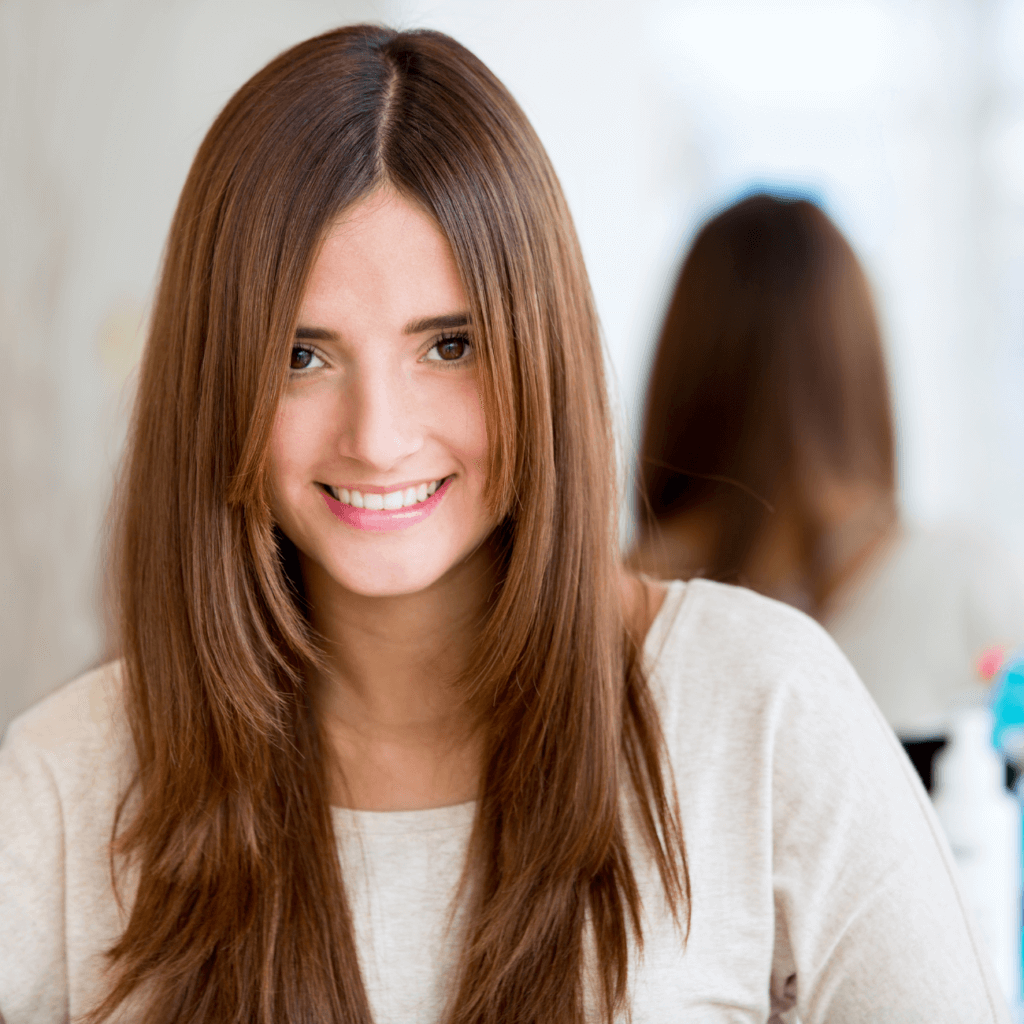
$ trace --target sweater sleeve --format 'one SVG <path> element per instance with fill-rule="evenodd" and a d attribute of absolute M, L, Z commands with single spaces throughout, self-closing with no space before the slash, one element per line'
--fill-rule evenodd
<path fill-rule="evenodd" d="M 36 745 L 19 722 L 14 722 L 0 748 L 0 1019 L 8 1024 L 57 1024 L 68 1019 L 67 971 L 65 953 L 65 859 L 63 813 L 58 786 L 42 748 Z"/>
<path fill-rule="evenodd" d="M 777 1007 L 784 993 L 794 997 L 801 1024 L 841 1024 L 881 1020 L 893 1024 L 1009 1024 L 1010 1017 L 980 936 L 964 905 L 951 854 L 929 800 L 901 747 L 853 670 L 825 634 L 814 626 L 799 663 L 789 670 L 773 710 L 774 740 L 772 747 L 773 869 L 776 915 L 776 950 L 771 989 Z"/>

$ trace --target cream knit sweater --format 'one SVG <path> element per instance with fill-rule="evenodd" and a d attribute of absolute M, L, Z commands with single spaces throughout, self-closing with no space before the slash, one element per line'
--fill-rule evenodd
<path fill-rule="evenodd" d="M 664 910 L 654 872 L 637 843 L 634 860 L 645 902 L 645 945 L 631 972 L 632 1016 L 636 1024 L 761 1024 L 771 1019 L 816 1024 L 1008 1024 L 1009 1017 L 954 880 L 951 858 L 925 794 L 890 730 L 854 672 L 825 633 L 800 613 L 746 591 L 697 580 L 673 586 L 646 640 L 645 656 L 660 707 L 680 798 L 692 892 L 692 926 L 685 949 Z M 103 952 L 124 925 L 111 889 L 106 852 L 116 800 L 130 776 L 132 757 L 121 710 L 117 670 L 109 665 L 63 687 L 13 723 L 0 750 L 0 1008 L 7 1024 L 59 1024 L 86 1011 L 102 990 Z M 364 977 L 378 1024 L 437 1021 L 458 928 L 445 929 L 473 816 L 471 805 L 396 814 L 334 810 L 340 857 L 351 898 Z"/>

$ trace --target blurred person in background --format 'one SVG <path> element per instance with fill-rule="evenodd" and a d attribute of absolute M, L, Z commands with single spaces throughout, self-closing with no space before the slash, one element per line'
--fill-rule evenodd
<path fill-rule="evenodd" d="M 642 572 L 660 578 L 704 577 L 740 584 L 797 606 L 820 621 L 848 656 L 929 785 L 928 763 L 951 705 L 980 696 L 977 660 L 990 646 L 1018 644 L 1024 635 L 1024 582 L 1002 550 L 975 531 L 919 528 L 900 517 L 896 493 L 893 413 L 879 326 L 866 276 L 847 241 L 822 211 L 807 200 L 755 194 L 722 211 L 702 228 L 683 264 L 659 338 L 647 392 L 639 477 L 638 539 L 630 561 Z"/>

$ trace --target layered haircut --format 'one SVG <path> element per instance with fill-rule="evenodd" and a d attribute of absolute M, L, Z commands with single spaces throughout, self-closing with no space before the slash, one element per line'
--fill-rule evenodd
<path fill-rule="evenodd" d="M 727 582 L 750 583 L 746 569 L 776 505 L 783 499 L 801 538 L 801 576 L 814 613 L 813 595 L 822 591 L 821 575 L 831 568 L 819 556 L 828 526 L 815 492 L 822 480 L 853 482 L 874 488 L 890 516 L 895 516 L 894 438 L 889 387 L 877 318 L 865 275 L 848 243 L 826 215 L 809 200 L 755 194 L 724 210 L 700 230 L 682 266 L 659 337 L 648 384 L 640 462 L 639 524 L 642 539 L 656 544 L 659 523 L 700 510 L 714 524 L 712 548 L 700 574 Z"/>
<path fill-rule="evenodd" d="M 322 657 L 304 603 L 294 549 L 273 522 L 268 503 L 268 445 L 305 285 L 327 229 L 342 212 L 381 187 L 392 189 L 431 215 L 450 244 L 470 304 L 489 437 L 488 499 L 500 522 L 493 540 L 500 578 L 464 688 L 487 734 L 484 773 L 463 887 L 468 909 L 461 958 L 452 975 L 448 1023 L 583 1022 L 588 991 L 585 950 L 593 937 L 597 1001 L 608 1021 L 625 1004 L 630 943 L 642 941 L 640 897 L 626 835 L 634 821 L 643 855 L 652 857 L 681 930 L 688 923 L 689 889 L 678 810 L 656 711 L 624 616 L 616 568 L 612 443 L 595 312 L 570 215 L 542 146 L 508 92 L 476 58 L 444 34 L 355 26 L 328 33 L 286 51 L 239 90 L 210 129 L 190 171 L 172 224 L 114 508 L 113 583 L 127 710 L 138 761 L 134 786 L 122 804 L 114 847 L 117 876 L 130 864 L 139 879 L 124 934 L 110 952 L 114 982 L 91 1022 L 106 1020 L 127 999 L 147 1023 L 370 1022 L 329 811 L 324 743 L 305 682 Z"/>

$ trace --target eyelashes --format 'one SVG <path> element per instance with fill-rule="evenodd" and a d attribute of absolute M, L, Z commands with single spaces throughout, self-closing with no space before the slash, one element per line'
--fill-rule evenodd
<path fill-rule="evenodd" d="M 294 371 L 300 371 L 308 369 L 315 369 L 320 367 L 310 365 L 314 360 L 318 360 L 321 365 L 325 365 L 324 361 L 315 348 L 309 345 L 295 344 L 291 348 L 290 369 Z"/>
<path fill-rule="evenodd" d="M 443 335 L 435 341 L 424 357 L 425 361 L 455 364 L 467 362 L 473 351 L 473 347 L 468 335 L 461 333 Z"/>
<path fill-rule="evenodd" d="M 436 339 L 420 360 L 427 362 L 441 363 L 451 366 L 463 365 L 471 361 L 474 351 L 473 343 L 466 333 L 457 332 L 443 335 Z M 301 373 L 305 371 L 319 369 L 327 365 L 327 361 L 315 346 L 304 343 L 294 343 L 291 349 L 289 369 L 294 373 Z"/>

